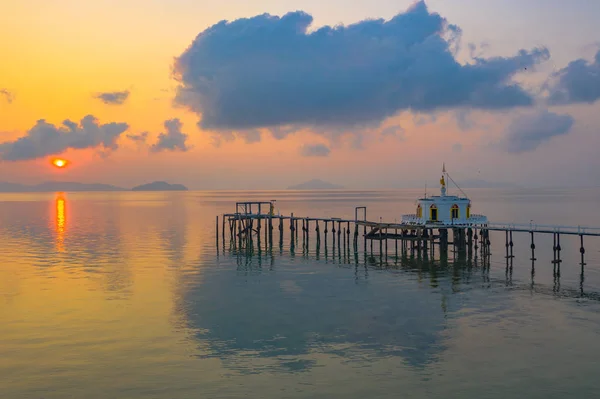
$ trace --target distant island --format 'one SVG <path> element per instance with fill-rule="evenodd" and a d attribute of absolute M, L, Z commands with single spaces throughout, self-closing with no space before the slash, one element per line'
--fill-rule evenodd
<path fill-rule="evenodd" d="M 89 192 L 112 191 L 130 191 L 128 189 L 107 184 L 90 184 L 74 182 L 46 182 L 35 185 L 27 185 L 16 183 L 4 182 L 0 182 L 0 192 Z M 188 191 L 187 187 L 179 184 L 171 184 L 160 181 L 154 182 L 134 187 L 131 191 Z"/>
<path fill-rule="evenodd" d="M 344 188 L 344 187 L 317 179 L 315 179 L 299 184 L 287 187 L 288 190 L 305 190 L 340 189 Z"/>
<path fill-rule="evenodd" d="M 188 191 L 187 187 L 180 184 L 170 184 L 166 182 L 162 181 L 156 181 L 154 182 L 134 187 L 131 191 Z"/>

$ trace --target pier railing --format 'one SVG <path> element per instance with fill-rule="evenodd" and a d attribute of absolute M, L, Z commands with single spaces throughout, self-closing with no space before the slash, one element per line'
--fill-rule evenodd
<path fill-rule="evenodd" d="M 415 214 L 402 214 L 402 220 L 401 224 L 413 226 L 420 226 L 427 225 L 436 227 L 442 225 L 450 227 L 454 226 L 457 227 L 463 226 L 466 227 L 485 227 L 488 223 L 487 217 L 483 215 L 473 214 L 465 221 L 458 219 L 448 222 L 428 220 L 424 222 L 423 218 L 419 217 Z"/>
<path fill-rule="evenodd" d="M 577 235 L 583 235 L 600 236 L 600 228 L 594 227 L 580 226 L 556 225 L 529 223 L 488 223 L 486 229 L 490 230 L 503 231 L 528 232 L 547 233 L 555 233 Z"/>

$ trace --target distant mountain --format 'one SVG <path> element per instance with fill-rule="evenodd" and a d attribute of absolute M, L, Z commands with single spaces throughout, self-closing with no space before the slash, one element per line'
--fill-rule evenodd
<path fill-rule="evenodd" d="M 309 181 L 299 184 L 291 186 L 286 189 L 291 190 L 310 190 L 331 189 L 341 189 L 344 187 L 323 181 L 319 179 L 314 179 Z"/>
<path fill-rule="evenodd" d="M 180 184 L 170 184 L 166 182 L 162 181 L 156 181 L 154 182 L 134 187 L 131 191 L 188 191 L 187 187 Z"/>
<path fill-rule="evenodd" d="M 89 184 L 73 182 L 46 182 L 35 185 L 25 185 L 16 183 L 0 182 L 0 192 L 54 192 L 61 191 L 66 192 L 89 191 L 123 191 L 127 190 L 123 188 L 105 184 Z"/>

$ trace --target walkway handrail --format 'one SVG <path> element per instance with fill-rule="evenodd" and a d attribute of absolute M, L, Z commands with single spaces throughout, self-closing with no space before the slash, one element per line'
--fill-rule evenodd
<path fill-rule="evenodd" d="M 572 233 L 575 232 L 583 234 L 591 232 L 596 232 L 600 233 L 600 228 L 598 227 L 581 226 L 581 225 L 576 226 L 562 225 L 541 224 L 531 223 L 502 223 L 497 222 L 493 223 L 488 223 L 487 227 L 491 229 L 495 228 L 510 229 L 514 230 L 519 229 L 523 230 L 524 229 L 535 232 L 541 230 L 548 230 L 553 231 L 557 233 L 564 232 L 568 232 Z"/>

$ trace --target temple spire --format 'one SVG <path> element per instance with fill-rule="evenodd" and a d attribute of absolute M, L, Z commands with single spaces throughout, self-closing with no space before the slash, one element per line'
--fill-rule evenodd
<path fill-rule="evenodd" d="M 443 164 L 442 176 L 440 180 L 441 188 L 441 195 L 444 196 L 446 195 L 446 189 L 445 174 L 447 174 L 445 167 L 445 161 Z"/>

